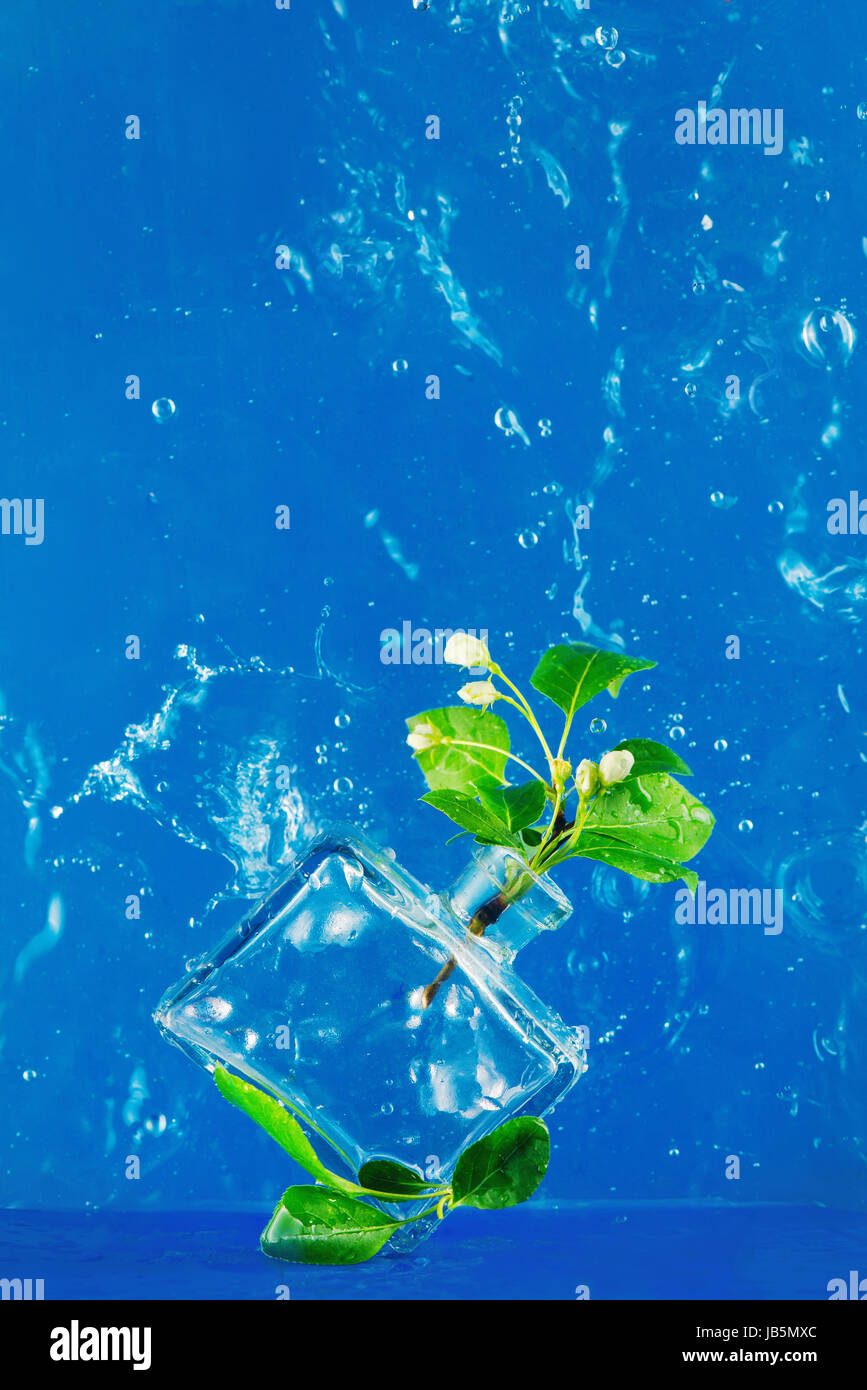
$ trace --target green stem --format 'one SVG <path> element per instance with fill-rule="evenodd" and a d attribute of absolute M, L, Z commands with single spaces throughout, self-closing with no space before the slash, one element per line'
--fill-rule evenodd
<path fill-rule="evenodd" d="M 517 696 L 520 703 L 519 707 L 532 726 L 542 746 L 550 767 L 554 760 L 549 747 L 531 707 L 518 687 L 510 680 L 496 663 L 492 663 L 489 669 L 494 674 L 498 675 Z"/>
<path fill-rule="evenodd" d="M 552 835 L 559 814 L 563 791 L 562 786 L 558 786 L 551 820 L 544 834 L 536 853 L 529 865 L 530 869 L 535 872 L 539 863 L 543 856 L 543 852 Z"/>

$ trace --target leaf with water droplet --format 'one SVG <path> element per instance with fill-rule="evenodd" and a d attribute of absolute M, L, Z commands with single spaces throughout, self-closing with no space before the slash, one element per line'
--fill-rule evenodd
<path fill-rule="evenodd" d="M 657 663 L 619 653 L 597 649 L 588 644 L 577 642 L 553 646 L 542 656 L 531 678 L 533 687 L 560 707 L 570 720 L 576 709 L 606 689 L 616 698 L 621 685 L 628 674 L 653 667 Z"/>
<path fill-rule="evenodd" d="M 531 1116 L 521 1116 L 505 1122 L 483 1139 L 470 1146 L 460 1157 L 452 1180 L 453 1204 L 490 1209 L 500 1209 L 526 1201 L 542 1181 L 548 1166 L 550 1151 L 550 1141 L 547 1128 L 541 1119 Z"/>
<path fill-rule="evenodd" d="M 345 1194 L 314 1186 L 291 1187 L 285 1192 L 261 1238 L 261 1251 L 274 1258 L 301 1263 L 343 1265 L 362 1262 L 377 1254 L 402 1223 L 378 1209 Z"/>

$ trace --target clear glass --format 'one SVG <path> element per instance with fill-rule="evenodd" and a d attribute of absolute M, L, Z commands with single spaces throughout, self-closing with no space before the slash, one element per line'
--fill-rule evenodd
<path fill-rule="evenodd" d="M 188 965 L 188 974 L 163 996 L 154 1017 L 165 1036 L 210 1070 L 218 1061 L 268 1089 L 309 1118 L 347 1160 L 323 1150 L 324 1161 L 352 1178 L 369 1158 L 391 1158 L 414 1168 L 428 1180 L 449 1179 L 463 1149 L 508 1119 L 523 1112 L 545 1116 L 587 1067 L 580 1029 L 570 1028 L 522 982 L 512 967 L 517 951 L 537 932 L 557 927 L 572 910 L 564 895 L 502 848 L 480 849 L 449 895 L 437 895 L 400 868 L 390 852 L 378 849 L 354 830 L 335 828 L 318 837 L 270 892 L 212 954 Z M 409 1248 L 437 1222 L 434 1216 L 408 1229 L 390 1248 Z M 425 1008 L 425 989 L 445 966 L 450 971 Z M 425 1205 L 384 1208 L 405 1217 Z M 495 917 L 479 936 L 479 912 Z"/>

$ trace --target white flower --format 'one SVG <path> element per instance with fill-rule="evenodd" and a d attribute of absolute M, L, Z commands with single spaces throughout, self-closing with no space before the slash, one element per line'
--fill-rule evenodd
<path fill-rule="evenodd" d="M 487 706 L 502 696 L 490 680 L 480 680 L 465 684 L 458 692 L 459 697 L 466 703 L 476 705 Z"/>
<path fill-rule="evenodd" d="M 585 798 L 592 796 L 597 789 L 599 780 L 599 769 L 593 761 L 584 758 L 579 765 L 575 775 L 575 779 L 580 797 Z"/>
<path fill-rule="evenodd" d="M 443 659 L 447 663 L 469 668 L 478 668 L 489 669 L 491 665 L 491 659 L 485 643 L 470 634 L 469 633 L 455 633 L 448 639 L 443 654 Z"/>
<path fill-rule="evenodd" d="M 406 740 L 407 744 L 416 752 L 422 751 L 440 742 L 440 736 L 437 730 L 429 723 L 420 723 L 410 732 Z"/>
<path fill-rule="evenodd" d="M 620 782 L 629 775 L 634 763 L 634 757 L 632 753 L 625 750 L 607 752 L 601 759 L 599 766 L 599 774 L 602 784 L 607 787 Z"/>

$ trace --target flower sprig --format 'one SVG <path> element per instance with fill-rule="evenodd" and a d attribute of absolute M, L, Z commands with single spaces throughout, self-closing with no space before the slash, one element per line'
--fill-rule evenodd
<path fill-rule="evenodd" d="M 532 689 L 557 705 L 566 718 L 555 754 L 529 700 L 492 657 L 485 642 L 467 633 L 452 634 L 443 652 L 446 663 L 487 672 L 486 679 L 470 681 L 457 691 L 463 705 L 427 711 L 408 720 L 408 741 L 430 787 L 423 800 L 434 806 L 482 844 L 507 846 L 534 873 L 542 875 L 570 858 L 581 857 L 603 862 L 645 880 L 660 883 L 682 878 L 694 890 L 698 876 L 682 866 L 704 845 L 715 823 L 712 814 L 671 775 L 692 775 L 688 766 L 671 748 L 649 739 L 624 740 L 595 762 L 584 757 L 575 767 L 566 752 L 576 711 L 588 701 L 606 691 L 615 698 L 628 674 L 654 667 L 654 662 L 577 643 L 555 645 L 543 655 L 531 677 Z M 490 710 L 498 701 L 515 709 L 532 729 L 544 759 L 541 770 L 511 751 L 508 725 Z M 513 784 L 514 767 L 520 767 L 532 780 Z"/>

